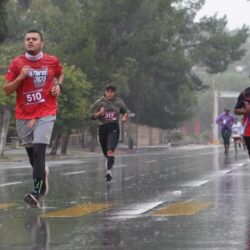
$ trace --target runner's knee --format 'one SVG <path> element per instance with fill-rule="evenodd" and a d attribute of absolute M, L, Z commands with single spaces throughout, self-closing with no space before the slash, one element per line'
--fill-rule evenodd
<path fill-rule="evenodd" d="M 110 150 L 107 151 L 107 156 L 113 157 L 114 155 L 114 151 Z"/>

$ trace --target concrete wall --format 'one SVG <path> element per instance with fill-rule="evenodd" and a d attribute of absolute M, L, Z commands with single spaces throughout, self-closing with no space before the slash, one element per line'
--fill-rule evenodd
<path fill-rule="evenodd" d="M 129 123 L 124 124 L 124 140 L 126 144 L 131 137 L 135 145 L 141 146 L 158 145 L 167 143 L 167 135 L 168 131 L 166 130 L 161 129 L 147 126 L 143 125 L 136 124 L 128 122 Z"/>
<path fill-rule="evenodd" d="M 120 126 L 121 131 L 120 138 L 120 142 L 128 145 L 132 142 L 133 146 L 148 146 L 164 144 L 168 143 L 168 131 L 143 125 L 138 125 L 134 123 L 129 122 L 125 123 L 121 123 Z M 77 131 L 70 136 L 69 146 L 78 147 L 88 147 L 93 146 L 93 140 L 95 140 L 95 144 L 99 145 L 98 144 L 97 139 L 98 128 L 96 128 L 96 137 L 94 138 L 90 136 L 90 131 L 86 130 L 81 131 Z"/>

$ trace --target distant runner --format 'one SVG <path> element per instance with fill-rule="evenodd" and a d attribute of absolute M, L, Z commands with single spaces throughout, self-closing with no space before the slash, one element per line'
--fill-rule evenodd
<path fill-rule="evenodd" d="M 234 125 L 233 123 L 232 130 L 232 137 L 234 141 L 235 152 L 236 151 L 237 153 L 238 147 L 240 148 L 243 141 L 242 135 L 243 131 L 243 127 L 241 123 L 241 122 L 238 121 L 238 118 L 235 118 Z M 243 142 L 243 146 L 244 148 L 244 144 Z"/>
<path fill-rule="evenodd" d="M 98 99 L 94 104 L 91 109 L 91 119 L 96 120 L 97 118 L 100 122 L 99 129 L 99 140 L 103 153 L 107 160 L 106 163 L 107 172 L 105 176 L 107 181 L 111 181 L 112 177 L 111 170 L 114 164 L 114 153 L 119 140 L 119 136 L 120 132 L 119 127 L 119 123 L 120 113 L 122 116 L 122 121 L 127 121 L 128 117 L 128 111 L 126 106 L 121 98 L 117 97 L 116 92 L 116 87 L 113 85 L 107 85 L 104 92 L 104 96 Z"/>
<path fill-rule="evenodd" d="M 229 108 L 225 108 L 224 112 L 220 113 L 216 119 L 216 123 L 219 125 L 221 133 L 221 138 L 222 136 L 225 151 L 224 152 L 226 156 L 228 156 L 230 144 L 231 132 L 232 126 L 234 122 L 234 116 L 230 114 L 230 110 Z"/>

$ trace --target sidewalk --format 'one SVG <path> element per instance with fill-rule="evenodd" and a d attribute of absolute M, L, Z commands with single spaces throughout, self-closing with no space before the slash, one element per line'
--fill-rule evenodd
<path fill-rule="evenodd" d="M 116 150 L 116 155 L 131 154 L 137 154 L 160 151 L 163 150 L 169 150 L 173 149 L 184 150 L 193 150 L 205 148 L 215 147 L 219 147 L 221 145 L 215 145 L 211 144 L 207 145 L 188 145 L 176 147 L 171 147 L 169 144 L 167 145 L 144 146 L 136 147 L 133 149 L 128 149 L 128 145 L 119 144 Z M 95 152 L 91 152 L 87 149 L 83 148 L 69 148 L 66 155 L 61 154 L 59 149 L 56 155 L 50 155 L 51 148 L 47 148 L 46 160 L 56 160 L 81 159 L 87 157 L 102 157 L 103 155 L 101 151 L 99 146 L 97 146 Z M 14 149 L 9 147 L 5 148 L 3 157 L 0 157 L 0 162 L 20 162 L 28 160 L 25 149 L 22 145 L 18 148 Z"/>
<path fill-rule="evenodd" d="M 56 160 L 71 159 L 89 157 L 94 156 L 92 157 L 101 156 L 101 152 L 89 152 L 85 151 L 82 149 L 69 149 L 66 155 L 60 154 L 60 150 L 56 155 L 50 155 L 51 148 L 48 148 L 46 154 L 46 159 L 49 160 Z M 25 148 L 21 146 L 19 148 L 15 149 L 10 148 L 6 148 L 4 151 L 4 155 L 0 158 L 0 162 L 19 162 L 26 161 L 28 160 Z"/>
<path fill-rule="evenodd" d="M 56 155 L 52 155 L 50 154 L 51 148 L 47 148 L 46 157 L 47 160 L 58 160 L 79 159 L 87 157 L 102 157 L 103 155 L 99 147 L 96 147 L 96 148 L 95 152 L 90 152 L 89 149 L 81 148 L 69 148 L 66 155 L 60 153 L 59 149 Z M 20 146 L 17 148 L 6 147 L 4 151 L 4 155 L 0 157 L 0 162 L 19 162 L 26 161 L 28 160 L 25 148 L 22 146 Z M 116 149 L 116 155 L 127 154 L 136 153 L 136 149 L 130 150 L 122 145 Z"/>

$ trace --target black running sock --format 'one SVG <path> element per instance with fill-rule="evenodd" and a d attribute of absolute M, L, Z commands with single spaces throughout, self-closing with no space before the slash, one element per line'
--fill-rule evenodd
<path fill-rule="evenodd" d="M 108 156 L 107 159 L 107 169 L 109 170 L 113 167 L 114 163 L 114 157 L 112 156 Z"/>

